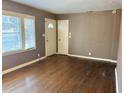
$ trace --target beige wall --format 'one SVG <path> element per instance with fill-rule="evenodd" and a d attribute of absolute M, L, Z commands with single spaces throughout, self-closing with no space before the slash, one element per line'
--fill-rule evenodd
<path fill-rule="evenodd" d="M 69 53 L 72 54 L 77 55 L 88 56 L 88 52 L 90 52 L 92 53 L 92 57 L 104 58 L 116 60 L 117 58 L 118 38 L 119 39 L 120 26 L 121 10 L 118 10 L 116 14 L 112 14 L 112 11 L 108 11 L 94 12 L 90 12 L 74 14 L 69 14 L 57 15 L 57 19 L 69 19 L 69 32 L 71 32 L 73 38 L 69 39 Z"/>

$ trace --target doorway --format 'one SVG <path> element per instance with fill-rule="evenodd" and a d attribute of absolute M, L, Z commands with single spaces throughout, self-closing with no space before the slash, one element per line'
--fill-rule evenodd
<path fill-rule="evenodd" d="M 52 55 L 56 53 L 56 20 L 45 18 L 45 55 L 48 56 Z"/>
<path fill-rule="evenodd" d="M 67 55 L 68 53 L 68 40 L 69 42 L 68 38 L 69 26 L 69 20 L 58 20 L 58 54 L 62 54 Z"/>

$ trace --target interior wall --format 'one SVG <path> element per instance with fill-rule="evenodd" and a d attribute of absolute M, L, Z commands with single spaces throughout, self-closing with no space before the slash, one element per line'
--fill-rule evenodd
<path fill-rule="evenodd" d="M 36 48 L 37 46 L 36 50 L 32 50 L 28 51 L 15 54 L 10 55 L 2 56 L 2 64 L 3 70 L 8 69 L 10 68 L 24 63 L 35 59 L 38 58 L 38 54 L 42 55 L 40 57 L 46 56 L 45 55 L 45 38 L 43 37 L 42 36 L 43 33 L 45 33 L 45 17 L 55 19 L 55 15 L 47 12 L 43 11 L 30 7 L 20 4 L 7 0 L 2 0 L 2 6 L 3 10 L 11 11 L 27 14 L 35 16 L 35 23 L 36 39 Z"/>
<path fill-rule="evenodd" d="M 57 15 L 53 14 L 43 11 L 24 5 L 20 4 L 7 0 L 2 0 L 2 1 L 3 7 L 2 5 L 3 10 L 5 10 L 17 12 L 31 15 L 35 16 L 35 21 L 36 39 L 36 43 L 37 49 L 20 53 L 10 55 L 2 56 L 3 70 L 8 69 L 10 68 L 38 58 L 38 54 L 42 55 L 39 57 L 45 56 L 45 38 L 41 36 L 45 31 L 45 21 L 44 19 L 45 17 L 55 19 L 69 19 L 69 32 L 71 32 L 72 36 L 71 40 L 70 38 L 69 41 L 69 53 L 72 54 L 77 55 L 88 56 L 88 52 L 90 52 L 92 53 L 91 57 L 105 58 L 117 60 L 117 51 L 120 25 L 121 11 L 122 10 L 118 10 L 116 14 L 112 14 L 111 11 L 95 12 L 79 13 L 75 14 L 71 14 Z"/>
<path fill-rule="evenodd" d="M 69 54 L 79 55 L 84 56 L 88 56 L 89 52 L 91 52 L 92 56 L 91 54 L 92 57 L 103 58 L 117 60 L 117 53 L 119 37 L 120 27 L 121 14 L 121 10 L 117 10 L 117 12 L 116 14 L 112 14 L 112 11 L 107 11 L 89 12 L 84 13 L 70 14 L 61 14 L 56 16 L 56 17 L 58 20 L 65 19 L 69 20 L 69 32 L 71 32 L 71 39 L 69 39 Z"/>

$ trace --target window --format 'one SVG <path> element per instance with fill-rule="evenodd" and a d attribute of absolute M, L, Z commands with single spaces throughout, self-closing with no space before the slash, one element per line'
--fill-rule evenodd
<path fill-rule="evenodd" d="M 35 40 L 34 33 L 35 35 L 34 24 L 34 20 L 29 19 L 25 18 L 24 21 L 25 37 L 25 41 L 26 43 L 25 47 L 26 49 L 31 48 L 35 46 Z"/>
<path fill-rule="evenodd" d="M 34 49 L 36 47 L 35 44 L 35 20 L 33 16 L 26 15 L 22 14 L 16 13 L 5 11 L 3 12 L 2 21 L 2 52 L 5 53 L 11 52 L 12 53 L 14 51 L 21 51 L 19 50 L 23 51 L 22 50 L 24 51 L 30 49 Z"/>
<path fill-rule="evenodd" d="M 21 49 L 22 42 L 21 33 L 20 25 L 21 21 L 18 17 L 8 16 L 3 16 L 3 21 L 2 25 L 3 23 L 2 34 L 2 44 L 3 50 L 2 48 L 3 52 L 4 52 L 16 50 Z"/>
<path fill-rule="evenodd" d="M 52 23 L 51 22 L 48 26 L 49 29 L 53 29 L 54 27 Z"/>

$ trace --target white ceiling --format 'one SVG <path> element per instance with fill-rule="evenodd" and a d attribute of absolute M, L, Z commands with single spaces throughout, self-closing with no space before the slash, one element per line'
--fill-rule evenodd
<path fill-rule="evenodd" d="M 73 13 L 77 13 L 89 11 L 96 11 L 111 10 L 119 9 L 123 6 L 121 6 L 122 1 L 120 0 L 11 0 L 13 1 L 27 5 L 40 9 L 53 13 L 58 14 Z"/>

